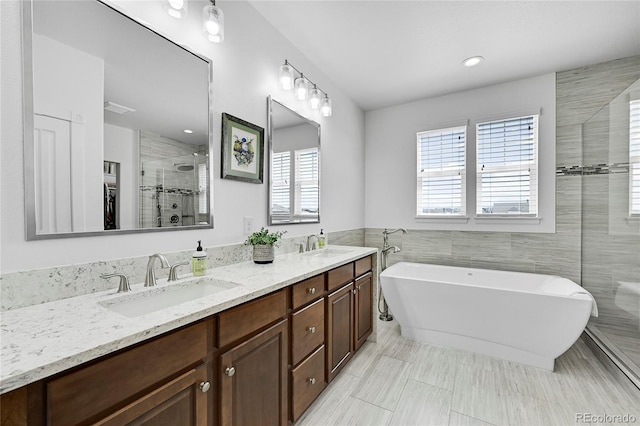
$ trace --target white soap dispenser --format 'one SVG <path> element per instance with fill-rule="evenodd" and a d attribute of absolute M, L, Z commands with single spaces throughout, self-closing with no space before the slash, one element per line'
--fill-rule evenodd
<path fill-rule="evenodd" d="M 192 255 L 192 272 L 194 276 L 201 276 L 206 273 L 207 265 L 207 255 L 201 246 L 201 240 L 198 240 L 198 246 L 196 250 Z"/>

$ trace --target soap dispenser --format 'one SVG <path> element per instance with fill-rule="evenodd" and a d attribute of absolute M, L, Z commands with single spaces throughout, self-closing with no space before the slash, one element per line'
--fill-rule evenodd
<path fill-rule="evenodd" d="M 207 267 L 207 255 L 201 246 L 201 240 L 198 240 L 198 246 L 195 251 L 192 255 L 192 272 L 194 276 L 201 276 L 205 274 Z"/>
<path fill-rule="evenodd" d="M 326 247 L 327 243 L 327 239 L 325 234 L 323 233 L 323 229 L 321 229 L 318 239 L 318 244 L 319 248 L 323 248 Z"/>

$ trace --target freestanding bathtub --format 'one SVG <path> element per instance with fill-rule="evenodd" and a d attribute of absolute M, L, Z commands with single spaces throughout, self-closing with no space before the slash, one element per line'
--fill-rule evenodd
<path fill-rule="evenodd" d="M 466 350 L 553 371 L 555 359 L 572 346 L 582 333 L 592 313 L 597 316 L 595 302 L 590 293 L 572 281 L 557 276 L 400 262 L 389 267 L 380 274 L 380 281 L 385 298 L 405 337 L 426 343 Z"/>

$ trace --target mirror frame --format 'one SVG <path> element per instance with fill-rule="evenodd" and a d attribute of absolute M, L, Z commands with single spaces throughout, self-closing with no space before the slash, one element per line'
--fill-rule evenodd
<path fill-rule="evenodd" d="M 267 188 L 268 192 L 267 201 L 267 218 L 269 226 L 282 225 L 290 225 L 301 224 L 320 223 L 321 195 L 321 165 L 318 171 L 318 211 L 317 220 L 299 220 L 284 222 L 274 222 L 271 208 L 272 198 L 271 181 L 272 183 L 272 169 L 271 165 L 273 157 L 273 105 L 276 104 L 286 109 L 311 125 L 317 128 L 317 138 L 318 154 L 320 159 L 319 164 L 322 165 L 321 156 L 321 125 L 318 123 L 305 117 L 282 103 L 274 99 L 269 95 L 267 98 L 267 131 L 268 153 L 268 162 L 269 170 L 267 176 Z"/>
<path fill-rule="evenodd" d="M 170 227 L 119 229 L 38 234 L 36 220 L 36 201 L 34 159 L 35 151 L 34 128 L 34 104 L 33 45 L 33 9 L 32 0 L 24 0 L 22 10 L 22 59 L 23 71 L 22 75 L 23 83 L 23 147 L 25 210 L 25 228 L 26 240 L 39 240 L 96 236 L 100 236 L 199 229 L 210 229 L 214 228 L 213 201 L 213 119 L 214 115 L 212 98 L 213 82 L 213 71 L 212 60 L 188 48 L 173 41 L 168 37 L 153 29 L 146 23 L 129 15 L 120 8 L 100 0 L 94 0 L 134 23 L 141 26 L 159 37 L 197 57 L 205 62 L 208 68 L 208 140 L 209 154 L 208 158 L 209 176 L 209 220 L 207 224 Z"/>

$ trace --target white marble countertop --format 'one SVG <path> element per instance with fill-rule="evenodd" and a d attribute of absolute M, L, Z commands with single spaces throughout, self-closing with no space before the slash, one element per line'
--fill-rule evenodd
<path fill-rule="evenodd" d="M 134 284 L 130 293 L 118 293 L 114 290 L 79 296 L 2 312 L 0 319 L 0 393 L 4 393 L 47 377 L 75 366 L 185 325 L 313 276 L 378 251 L 374 248 L 343 246 L 329 246 L 325 249 L 299 254 L 285 254 L 276 257 L 274 263 L 262 265 L 246 262 L 210 269 L 204 277 L 189 276 L 168 284 L 165 279 L 159 279 L 156 287 L 145 288 L 142 284 Z M 207 285 L 220 284 L 221 290 L 213 294 L 137 316 L 126 316 L 109 309 L 107 305 L 123 300 L 147 298 L 156 294 L 203 283 Z"/>

